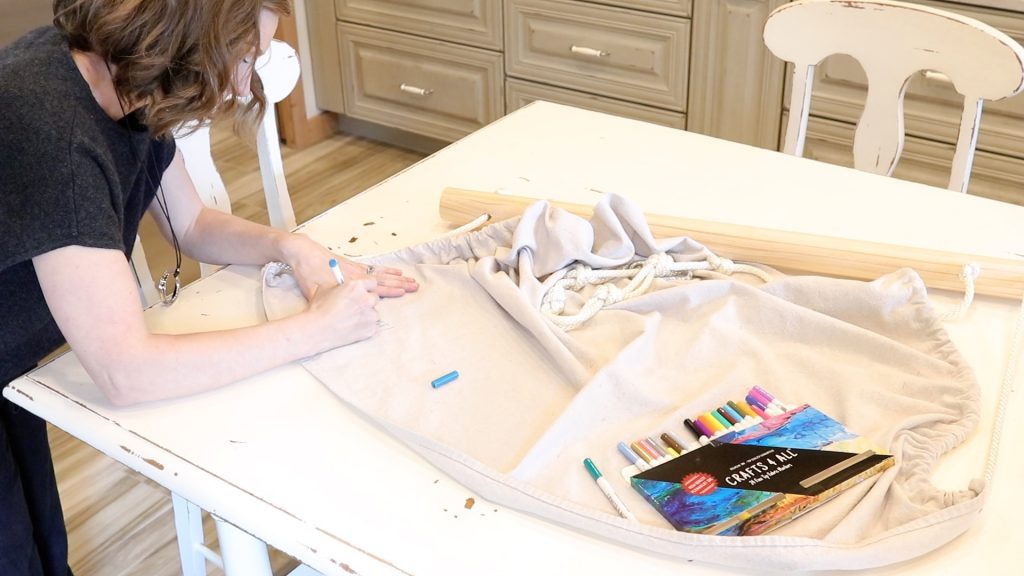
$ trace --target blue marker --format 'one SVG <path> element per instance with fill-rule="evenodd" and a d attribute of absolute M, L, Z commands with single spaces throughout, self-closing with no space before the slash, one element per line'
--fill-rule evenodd
<path fill-rule="evenodd" d="M 432 388 L 436 389 L 460 377 L 458 371 L 452 371 L 432 381 L 431 384 Z"/>
<path fill-rule="evenodd" d="M 645 462 L 623 442 L 618 442 L 617 448 L 622 455 L 641 471 L 646 471 L 651 467 Z"/>
<path fill-rule="evenodd" d="M 743 416 L 738 413 L 731 407 L 727 404 L 724 405 L 719 408 L 723 411 L 736 422 L 739 422 L 743 420 Z"/>

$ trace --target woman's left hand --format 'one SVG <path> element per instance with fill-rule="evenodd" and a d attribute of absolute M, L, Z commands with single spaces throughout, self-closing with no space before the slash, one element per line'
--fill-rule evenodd
<path fill-rule="evenodd" d="M 330 259 L 336 259 L 345 280 L 365 278 L 373 278 L 376 282 L 375 292 L 382 297 L 398 297 L 417 290 L 419 286 L 415 279 L 404 276 L 401 270 L 388 267 L 380 267 L 358 263 L 333 253 L 303 234 L 290 234 L 282 244 L 283 261 L 290 266 L 302 292 L 309 300 L 317 285 L 330 286 L 338 283 L 329 266 Z"/>

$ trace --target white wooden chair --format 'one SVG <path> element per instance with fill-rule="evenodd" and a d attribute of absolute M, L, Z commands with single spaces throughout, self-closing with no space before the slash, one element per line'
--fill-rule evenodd
<path fill-rule="evenodd" d="M 803 152 L 815 66 L 831 54 L 849 54 L 861 64 L 869 82 L 866 103 L 855 133 L 853 153 L 856 169 L 891 176 L 902 150 L 904 141 L 903 104 L 908 78 L 919 71 L 946 76 L 958 93 L 965 97 L 948 189 L 966 192 L 976 144 L 983 100 L 999 100 L 1019 93 L 1024 87 L 1024 47 L 995 28 L 971 18 L 927 6 L 884 0 L 797 0 L 779 7 L 769 15 L 763 35 L 767 47 L 778 57 L 794 64 L 789 118 L 783 152 L 800 156 Z"/>
<path fill-rule="evenodd" d="M 265 115 L 257 131 L 257 151 L 271 226 L 283 229 L 293 229 L 296 223 L 284 175 L 274 104 L 282 100 L 292 91 L 298 80 L 300 67 L 295 50 L 286 43 L 274 40 L 269 50 L 256 61 L 256 70 L 263 83 L 268 105 Z M 207 560 L 220 567 L 231 566 L 234 573 L 269 574 L 271 569 L 266 562 L 265 545 L 216 517 L 215 520 L 222 553 L 216 552 L 206 546 L 200 507 L 173 493 L 172 500 L 183 576 L 205 576 Z M 211 156 L 210 128 L 205 124 L 190 134 L 176 138 L 177 146 L 181 151 L 188 171 L 203 202 L 208 206 L 231 213 L 230 201 L 223 181 Z M 160 301 L 141 243 L 137 236 L 132 259 L 144 306 Z M 301 565 L 291 576 L 312 576 L 319 573 Z M 216 270 L 216 266 L 201 264 L 201 273 L 204 277 Z M 223 554 L 230 549 L 232 555 Z"/>
<path fill-rule="evenodd" d="M 300 72 L 300 65 L 295 50 L 285 42 L 273 40 L 270 47 L 256 62 L 256 70 L 263 84 L 268 106 L 264 117 L 257 130 L 257 151 L 270 223 L 274 227 L 289 230 L 297 225 L 285 179 L 274 105 L 282 100 L 295 88 Z M 230 213 L 231 205 L 225 186 L 211 156 L 210 127 L 206 124 L 190 134 L 176 138 L 177 145 L 182 154 L 188 171 L 203 202 L 208 206 Z M 133 250 L 132 263 L 140 289 L 140 296 L 145 307 L 160 301 L 141 242 L 137 236 Z M 216 270 L 217 266 L 200 263 L 201 276 L 206 276 Z"/>

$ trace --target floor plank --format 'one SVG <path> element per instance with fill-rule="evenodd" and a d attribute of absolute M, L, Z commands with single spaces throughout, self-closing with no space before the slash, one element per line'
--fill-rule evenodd
<path fill-rule="evenodd" d="M 77 576 L 176 576 L 181 574 L 169 491 L 50 425 L 50 442 L 69 535 L 70 563 Z M 297 219 L 300 223 L 422 159 L 422 155 L 355 137 L 340 135 L 300 151 L 284 148 L 282 152 L 286 176 Z M 268 222 L 255 148 L 240 142 L 229 130 L 215 127 L 212 134 L 213 155 L 227 187 L 235 214 L 262 223 Z M 154 278 L 173 265 L 173 253 L 150 222 L 145 222 L 140 232 Z M 270 551 L 274 575 L 285 575 L 298 564 L 284 553 Z M 216 543 L 215 525 L 207 514 L 203 524 L 208 542 Z M 184 272 L 185 283 L 198 277 L 198 266 L 193 263 Z M 209 576 L 224 574 L 218 567 L 207 564 Z"/>

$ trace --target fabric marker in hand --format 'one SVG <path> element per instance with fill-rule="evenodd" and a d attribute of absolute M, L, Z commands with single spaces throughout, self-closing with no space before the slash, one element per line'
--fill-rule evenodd
<path fill-rule="evenodd" d="M 610 484 L 602 475 L 590 458 L 584 459 L 584 465 L 607 499 L 613 506 L 620 516 L 628 520 L 636 521 L 635 517 L 628 509 L 615 493 Z"/>
<path fill-rule="evenodd" d="M 339 285 L 344 284 L 345 280 L 337 260 L 332 258 L 329 262 L 329 266 L 336 280 Z"/>
<path fill-rule="evenodd" d="M 331 270 L 339 286 L 340 285 L 344 284 L 345 280 L 338 263 L 336 259 L 330 259 L 329 264 Z M 392 328 L 393 326 L 385 321 L 378 319 L 377 321 L 377 325 L 380 330 L 386 330 Z"/>

